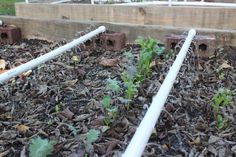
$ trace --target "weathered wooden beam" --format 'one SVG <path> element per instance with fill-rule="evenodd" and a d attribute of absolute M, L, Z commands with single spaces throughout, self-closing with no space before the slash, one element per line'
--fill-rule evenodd
<path fill-rule="evenodd" d="M 172 7 L 156 5 L 133 6 L 111 5 L 101 5 L 79 4 L 59 4 L 55 5 L 49 4 L 34 4 L 16 3 L 15 7 L 16 9 L 16 16 L 23 17 L 28 17 L 46 19 L 63 19 L 83 21 L 109 22 L 120 23 L 124 23 L 144 25 L 158 25 L 178 27 L 189 27 L 202 28 L 225 29 L 230 30 L 236 28 L 235 16 L 236 14 L 236 8 L 218 7 L 211 7 L 189 6 L 174 6 Z"/>
<path fill-rule="evenodd" d="M 75 35 L 77 32 L 84 31 L 92 26 L 99 26 L 103 25 L 107 27 L 107 29 L 114 31 L 124 32 L 126 35 L 129 43 L 133 43 L 135 39 L 139 36 L 147 37 L 148 36 L 152 37 L 161 41 L 161 42 L 165 42 L 165 37 L 170 34 L 181 34 L 185 31 L 189 30 L 191 28 L 169 27 L 158 26 L 148 25 L 140 25 L 122 24 L 106 23 L 86 22 L 82 22 L 67 20 L 47 20 L 28 18 L 24 18 L 9 16 L 0 16 L 0 18 L 6 23 L 15 25 L 21 28 L 22 34 L 24 38 L 35 38 L 51 40 L 55 40 L 57 41 L 65 39 L 70 40 L 76 38 Z M 228 31 L 229 30 L 205 29 L 196 29 L 199 34 L 216 34 L 217 44 L 218 46 L 227 45 L 236 46 L 236 31 L 232 30 Z"/>

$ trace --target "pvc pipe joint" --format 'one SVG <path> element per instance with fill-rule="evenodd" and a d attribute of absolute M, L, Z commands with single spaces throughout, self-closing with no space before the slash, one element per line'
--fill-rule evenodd
<path fill-rule="evenodd" d="M 163 108 L 166 100 L 169 94 L 174 83 L 181 66 L 185 58 L 189 48 L 193 39 L 196 34 L 196 31 L 192 28 L 189 32 L 187 37 L 176 59 L 170 69 L 167 75 L 158 92 L 153 98 L 152 102 L 143 119 L 137 129 L 127 148 L 122 156 L 123 157 L 141 157 L 142 154 L 144 150 L 152 132 Z"/>

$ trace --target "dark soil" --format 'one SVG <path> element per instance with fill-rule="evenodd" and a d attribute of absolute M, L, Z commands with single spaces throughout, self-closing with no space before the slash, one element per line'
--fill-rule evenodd
<path fill-rule="evenodd" d="M 115 96 L 113 104 L 117 106 L 119 111 L 119 115 L 106 131 L 102 133 L 92 146 L 86 144 L 86 134 L 90 129 L 94 129 L 102 131 L 105 127 L 103 120 L 105 115 L 104 110 L 100 103 L 103 96 L 107 94 L 105 87 L 106 79 L 110 78 L 120 80 L 120 76 L 127 61 L 121 53 L 131 49 L 134 55 L 138 56 L 139 52 L 139 48 L 130 44 L 121 52 L 105 52 L 102 50 L 97 50 L 92 52 L 86 51 L 81 52 L 79 48 L 74 49 L 56 59 L 34 69 L 30 75 L 25 77 L 19 76 L 9 81 L 0 87 L 0 156 L 15 157 L 23 156 L 28 156 L 28 148 L 31 139 L 37 136 L 55 141 L 53 157 L 70 157 L 97 156 L 120 156 L 125 149 L 144 115 L 152 98 L 157 92 L 167 73 L 169 68 L 173 64 L 173 59 L 164 59 L 164 56 L 155 58 L 156 65 L 152 67 L 152 73 L 139 88 L 139 92 L 135 96 L 128 110 Z M 228 47 L 217 51 L 217 56 L 211 59 L 203 60 L 195 58 L 189 54 L 182 67 L 166 103 L 165 108 L 160 117 L 144 153 L 143 156 L 147 157 L 166 156 L 187 156 L 191 157 L 200 156 L 235 156 L 236 150 L 236 98 L 234 94 L 232 105 L 221 108 L 222 115 L 228 119 L 226 127 L 222 129 L 217 129 L 214 112 L 210 104 L 215 91 L 222 87 L 228 88 L 235 92 L 236 86 L 236 69 L 235 60 L 236 54 L 235 49 Z M 2 45 L 0 48 L 0 57 L 7 62 L 7 69 L 21 64 L 48 52 L 56 47 L 64 44 L 63 42 L 57 43 L 50 43 L 45 41 L 35 40 L 24 40 L 16 45 Z M 105 67 L 99 64 L 101 60 L 105 58 L 109 59 L 119 57 L 119 64 L 112 67 Z M 224 78 L 220 79 L 217 70 L 226 61 L 233 67 L 223 69 Z M 78 133 L 74 134 L 68 125 L 73 126 Z M 19 129 L 20 125 L 28 128 L 24 130 Z M 77 57 L 78 61 L 72 60 L 73 56 Z M 123 96 L 122 91 L 118 96 Z"/>

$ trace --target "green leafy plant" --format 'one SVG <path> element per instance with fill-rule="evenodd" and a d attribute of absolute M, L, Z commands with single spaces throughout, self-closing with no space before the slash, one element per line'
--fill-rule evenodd
<path fill-rule="evenodd" d="M 104 121 L 105 125 L 109 125 L 112 121 L 113 120 L 116 118 L 117 114 L 117 107 L 113 106 L 112 106 L 111 102 L 112 100 L 110 96 L 106 95 L 105 95 L 102 100 L 101 103 L 104 108 L 106 112 L 106 116 L 103 121 Z"/>
<path fill-rule="evenodd" d="M 106 116 L 103 121 L 104 121 L 105 125 L 108 125 L 116 118 L 117 114 L 117 108 L 116 106 L 112 106 L 112 100 L 111 96 L 115 94 L 118 94 L 121 88 L 120 89 L 119 83 L 118 81 L 111 79 L 107 79 L 106 84 L 106 90 L 108 91 L 109 95 L 105 95 L 102 100 L 101 103 L 104 108 L 106 112 Z"/>
<path fill-rule="evenodd" d="M 131 61 L 135 60 L 134 59 L 134 56 L 131 51 L 127 51 L 123 53 L 124 57 Z"/>
<path fill-rule="evenodd" d="M 106 109 L 111 107 L 111 97 L 107 95 L 105 95 L 102 100 L 101 102 L 103 107 Z"/>
<path fill-rule="evenodd" d="M 140 37 L 135 41 L 141 46 L 141 50 L 137 65 L 137 70 L 136 81 L 141 82 L 147 77 L 150 72 L 151 68 L 150 69 L 150 64 L 152 60 L 155 55 L 159 55 L 163 53 L 164 49 L 163 48 L 158 46 L 157 41 L 155 39 L 148 37 L 150 38 L 145 39 L 141 37 Z"/>
<path fill-rule="evenodd" d="M 212 103 L 211 104 L 214 110 L 218 113 L 219 111 L 220 106 L 226 106 L 231 104 L 232 102 L 232 95 L 233 95 L 232 91 L 228 90 L 230 89 L 221 88 L 217 90 L 212 99 Z"/>
<path fill-rule="evenodd" d="M 125 92 L 125 99 L 126 99 L 128 103 L 127 104 L 128 109 L 130 105 L 130 103 L 133 97 L 138 91 L 137 89 L 138 85 L 135 84 L 134 81 L 133 77 L 129 75 L 127 71 L 124 71 L 122 74 L 121 78 L 123 81 L 126 89 Z"/>
<path fill-rule="evenodd" d="M 120 90 L 119 82 L 115 80 L 111 79 L 107 79 L 106 87 L 108 91 L 109 90 L 110 90 L 115 93 L 118 93 Z"/>
<path fill-rule="evenodd" d="M 153 51 L 154 47 L 157 43 L 156 40 L 150 37 L 149 37 L 146 39 L 142 37 L 138 37 L 138 38 L 135 42 L 140 45 L 140 46 L 142 50 L 147 49 L 145 50 Z"/>
<path fill-rule="evenodd" d="M 227 119 L 222 117 L 222 115 L 218 114 L 216 119 L 217 123 L 217 127 L 218 129 L 222 129 L 227 126 L 228 119 L 227 121 Z"/>
<path fill-rule="evenodd" d="M 60 103 L 59 103 L 55 105 L 55 112 L 58 113 L 60 112 Z"/>
<path fill-rule="evenodd" d="M 139 56 L 139 58 L 136 65 L 134 61 L 135 60 L 134 56 L 131 51 L 124 52 L 123 54 L 126 60 L 126 64 L 124 66 L 125 70 L 123 72 L 121 76 L 121 78 L 123 82 L 121 83 L 115 80 L 108 79 L 107 81 L 106 88 L 109 92 L 109 95 L 105 95 L 102 100 L 101 103 L 105 109 L 108 115 L 105 119 L 105 124 L 109 124 L 112 119 L 114 119 L 115 115 L 117 115 L 117 108 L 112 106 L 112 99 L 115 95 L 114 94 L 118 95 L 120 90 L 121 90 L 120 84 L 123 84 L 122 88 L 124 87 L 125 92 L 124 93 L 124 97 L 117 97 L 120 102 L 125 103 L 128 109 L 132 100 L 132 99 L 138 91 L 138 87 L 141 82 L 147 77 L 151 70 L 150 63 L 151 65 L 152 60 L 155 55 L 160 55 L 164 52 L 164 48 L 158 45 L 156 40 L 150 37 L 146 39 L 140 37 L 135 41 L 140 45 L 141 49 L 141 52 Z"/>
<path fill-rule="evenodd" d="M 53 143 L 55 142 L 51 142 L 47 139 L 43 139 L 39 137 L 36 138 L 31 140 L 31 142 L 29 148 L 29 156 L 32 157 L 46 157 L 46 156 L 51 154 L 53 150 Z"/>
<path fill-rule="evenodd" d="M 97 140 L 100 135 L 100 131 L 99 130 L 91 129 L 90 129 L 88 133 L 86 135 L 86 140 L 87 144 L 91 144 Z"/>
<path fill-rule="evenodd" d="M 225 127 L 226 125 L 227 119 L 223 117 L 220 113 L 220 107 L 223 106 L 227 106 L 231 104 L 232 102 L 232 97 L 233 93 L 229 89 L 221 88 L 219 89 L 217 90 L 219 91 L 216 91 L 212 99 L 211 105 L 213 108 L 213 109 L 215 112 L 217 124 L 217 128 L 221 129 Z"/>

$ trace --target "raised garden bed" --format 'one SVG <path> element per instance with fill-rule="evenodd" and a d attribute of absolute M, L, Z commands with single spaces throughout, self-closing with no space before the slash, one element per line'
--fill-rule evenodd
<path fill-rule="evenodd" d="M 128 107 L 123 99 L 126 88 L 121 78 L 124 69 L 128 70 L 130 63 L 128 52 L 132 52 L 135 62 L 139 58 L 140 48 L 136 45 L 129 45 L 121 52 L 111 52 L 102 50 L 90 51 L 81 51 L 77 47 L 66 54 L 35 69 L 30 73 L 16 77 L 0 87 L 0 155 L 12 157 L 28 154 L 30 141 L 38 136 L 54 142 L 54 146 L 52 156 L 58 157 L 71 156 L 119 156 L 126 148 L 139 123 L 142 119 L 152 98 L 158 90 L 174 60 L 174 55 L 166 52 L 153 58 L 150 75 L 142 82 Z M 235 49 L 227 47 L 216 51 L 216 57 L 204 60 L 196 58 L 193 54 L 189 54 L 183 65 L 164 109 L 150 139 L 143 156 L 233 156 L 236 152 L 236 125 L 235 121 L 236 113 L 236 96 L 232 94 L 232 104 L 220 108 L 219 114 L 228 121 L 220 128 L 216 120 L 216 113 L 211 105 L 215 94 L 220 88 L 229 89 L 235 94 L 236 85 L 236 78 Z M 51 42 L 36 40 L 23 40 L 22 42 L 12 45 L 1 45 L 0 50 L 1 58 L 7 62 L 6 69 L 8 69 L 30 60 L 66 43 L 64 42 Z M 107 111 L 102 104 L 103 96 L 110 95 L 112 99 L 112 106 L 117 107 L 117 115 L 107 123 L 103 122 L 107 115 Z M 110 93 L 107 89 L 107 79 L 117 80 L 121 90 L 116 93 Z M 95 130 L 94 134 L 99 136 L 89 144 L 87 133 Z M 112 66 L 105 66 L 104 61 L 112 61 L 108 59 L 113 59 Z"/>

